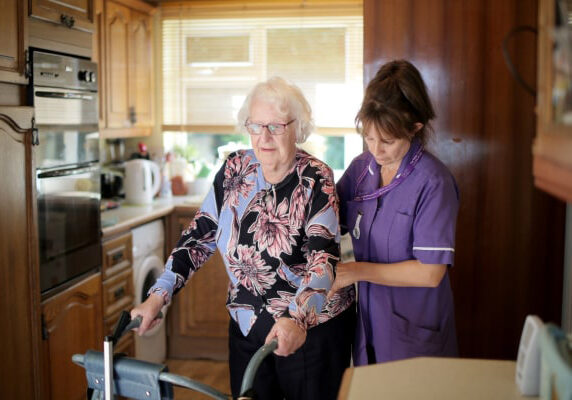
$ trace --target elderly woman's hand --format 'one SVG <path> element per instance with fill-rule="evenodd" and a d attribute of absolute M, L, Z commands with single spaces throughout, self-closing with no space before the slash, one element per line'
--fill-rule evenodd
<path fill-rule="evenodd" d="M 274 353 L 280 356 L 289 356 L 302 346 L 305 342 L 307 333 L 304 329 L 299 326 L 290 318 L 282 317 L 277 320 L 267 336 L 265 343 L 269 343 L 272 339 L 277 338 L 278 340 L 278 346 Z"/>
<path fill-rule="evenodd" d="M 142 316 L 142 321 L 139 328 L 133 330 L 140 336 L 144 334 L 147 330 L 151 329 L 155 326 L 160 323 L 160 319 L 156 319 L 156 317 L 164 305 L 164 301 L 163 297 L 155 294 L 151 294 L 145 301 L 136 307 L 131 310 L 130 314 L 132 319 L 134 319 L 138 316 Z"/>
<path fill-rule="evenodd" d="M 329 292 L 327 296 L 328 300 L 340 289 L 353 284 L 356 282 L 355 269 L 358 263 L 352 262 L 348 262 L 346 263 L 338 263 L 336 267 L 336 277 Z"/>

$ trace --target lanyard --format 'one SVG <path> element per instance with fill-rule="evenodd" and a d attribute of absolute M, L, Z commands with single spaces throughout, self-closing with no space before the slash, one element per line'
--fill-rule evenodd
<path fill-rule="evenodd" d="M 416 149 L 412 158 L 401 174 L 397 175 L 395 179 L 388 185 L 378 189 L 371 193 L 359 196 L 356 195 L 353 200 L 359 202 L 375 199 L 385 194 L 400 184 L 414 170 L 415 166 L 423 154 L 423 147 L 420 143 Z M 352 233 L 355 239 L 359 241 L 360 235 L 360 224 L 363 214 L 361 210 L 358 213 Z M 361 174 L 358 179 L 358 182 L 356 186 L 356 191 L 370 168 L 369 164 Z"/>
<path fill-rule="evenodd" d="M 409 174 L 414 170 L 415 166 L 423 154 L 423 147 L 420 143 L 410 161 L 402 173 L 397 175 L 395 179 L 388 185 L 380 188 L 371 193 L 362 195 L 356 195 L 353 200 L 358 202 L 365 201 L 377 198 L 383 195 L 391 190 L 397 186 L 406 179 Z M 357 189 L 363 180 L 369 168 L 369 164 L 364 170 L 358 179 L 356 187 L 356 193 Z"/>

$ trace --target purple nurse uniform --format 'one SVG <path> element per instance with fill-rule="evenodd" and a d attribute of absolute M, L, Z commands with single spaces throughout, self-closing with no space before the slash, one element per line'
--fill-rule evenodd
<path fill-rule="evenodd" d="M 458 190 L 454 178 L 445 165 L 428 152 L 421 150 L 418 142 L 414 141 L 401 164 L 394 181 L 405 173 L 406 177 L 387 192 L 375 198 L 370 195 L 380 190 L 380 167 L 370 153 L 366 152 L 355 158 L 337 184 L 337 190 L 340 197 L 340 220 L 343 232 L 350 231 L 356 261 L 379 263 L 393 263 L 414 259 L 426 264 L 453 264 L 455 231 L 459 202 Z M 358 321 L 353 359 L 355 366 L 421 356 L 457 356 L 453 298 L 447 272 L 438 287 L 394 287 L 366 282 L 358 282 Z"/>

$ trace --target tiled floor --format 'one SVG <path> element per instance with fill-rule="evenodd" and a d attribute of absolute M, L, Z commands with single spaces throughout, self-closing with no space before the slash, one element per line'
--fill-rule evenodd
<path fill-rule="evenodd" d="M 170 359 L 166 361 L 169 368 L 169 372 L 184 376 L 210 386 L 224 393 L 230 394 L 230 389 L 228 365 L 228 361 L 196 360 L 182 360 Z M 187 389 L 175 387 L 174 400 L 203 400 L 212 399 L 212 397 Z"/>

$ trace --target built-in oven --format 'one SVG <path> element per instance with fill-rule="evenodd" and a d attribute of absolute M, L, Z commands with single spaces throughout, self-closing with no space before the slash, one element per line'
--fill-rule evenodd
<path fill-rule="evenodd" d="M 89 60 L 64 55 L 35 50 L 31 52 L 33 75 L 31 89 L 39 140 L 35 155 L 38 213 L 38 227 L 40 266 L 40 287 L 43 295 L 49 295 L 59 291 L 83 276 L 97 270 L 101 264 L 100 237 L 100 185 L 97 74 L 97 65 Z"/>

